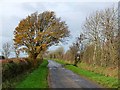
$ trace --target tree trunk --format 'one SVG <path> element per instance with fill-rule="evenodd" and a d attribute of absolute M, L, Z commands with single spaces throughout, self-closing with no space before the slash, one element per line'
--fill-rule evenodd
<path fill-rule="evenodd" d="M 96 53 L 97 45 L 95 41 L 94 53 L 93 56 L 93 65 L 97 64 L 96 63 L 96 59 L 95 61 L 96 57 Z"/>
<path fill-rule="evenodd" d="M 32 59 L 33 65 L 33 67 L 36 67 L 37 65 L 37 58 L 38 54 L 35 54 L 31 53 L 29 58 Z"/>
<path fill-rule="evenodd" d="M 37 65 L 37 58 L 35 56 L 34 59 L 33 66 L 36 67 Z"/>

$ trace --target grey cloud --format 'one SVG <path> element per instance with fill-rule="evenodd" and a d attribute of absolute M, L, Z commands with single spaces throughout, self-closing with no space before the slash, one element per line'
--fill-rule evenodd
<path fill-rule="evenodd" d="M 75 37 L 79 35 L 80 31 L 81 33 L 82 31 L 81 27 L 85 20 L 86 16 L 90 16 L 89 15 L 97 10 L 100 10 L 105 8 L 110 7 L 113 5 L 117 6 L 117 3 L 113 3 L 111 2 L 107 3 L 103 2 L 89 2 L 85 3 L 81 2 L 61 2 L 63 3 L 57 2 L 45 2 L 47 3 L 39 2 L 28 2 L 24 3 L 8 3 L 1 6 L 0 7 L 1 8 L 3 8 L 2 13 L 0 13 L 0 15 L 2 18 L 2 27 L 3 27 L 1 31 L 3 32 L 2 36 L 4 41 L 8 39 L 4 37 L 9 37 L 9 39 L 13 40 L 13 32 L 15 28 L 18 24 L 20 20 L 24 18 L 28 15 L 37 11 L 40 13 L 47 10 L 55 11 L 57 17 L 61 17 L 62 20 L 66 21 L 69 27 L 69 29 L 71 32 L 73 38 L 69 40 L 68 45 L 65 46 L 65 48 L 68 48 L 71 43 L 75 41 Z"/>

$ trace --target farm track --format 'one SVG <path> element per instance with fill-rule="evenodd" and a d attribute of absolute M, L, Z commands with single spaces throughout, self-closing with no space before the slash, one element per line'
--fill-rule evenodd
<path fill-rule="evenodd" d="M 73 72 L 62 67 L 62 65 L 54 61 L 50 60 L 48 60 L 49 64 L 48 63 L 49 71 L 49 84 L 50 88 L 83 88 L 81 89 L 88 88 L 101 88 L 100 86 L 96 84 L 91 81 L 84 78 L 74 73 Z"/>

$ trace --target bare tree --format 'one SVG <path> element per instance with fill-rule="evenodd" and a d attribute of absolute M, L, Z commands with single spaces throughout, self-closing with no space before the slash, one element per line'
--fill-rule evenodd
<path fill-rule="evenodd" d="M 3 57 L 4 55 L 6 59 L 7 58 L 10 56 L 11 49 L 11 47 L 10 43 L 6 42 L 7 43 L 4 43 L 2 47 L 3 51 L 2 50 Z"/>
<path fill-rule="evenodd" d="M 88 46 L 90 45 L 94 46 L 93 55 L 92 64 L 95 65 L 99 65 L 104 66 L 113 65 L 114 63 L 114 66 L 117 65 L 117 60 L 118 54 L 117 49 L 118 43 L 117 39 L 118 33 L 118 16 L 117 12 L 118 14 L 117 8 L 116 10 L 113 6 L 112 8 L 108 8 L 104 10 L 98 11 L 96 11 L 96 13 L 87 18 L 85 23 L 84 24 L 83 28 L 85 32 L 84 33 L 88 39 L 89 43 L 88 41 Z"/>
<path fill-rule="evenodd" d="M 99 33 L 100 29 L 100 23 L 99 25 L 100 19 L 100 13 L 97 11 L 95 14 L 87 18 L 86 17 L 86 21 L 83 27 L 83 28 L 85 31 L 86 36 L 89 40 L 91 42 L 94 44 L 94 48 L 93 61 L 94 62 L 93 65 L 97 64 L 96 63 L 96 54 L 97 48 L 99 44 L 98 45 L 100 38 L 99 34 L 101 33 Z"/>
<path fill-rule="evenodd" d="M 77 41 L 74 43 L 69 47 L 71 55 L 73 56 L 71 58 L 74 62 L 74 66 L 78 66 L 77 65 L 80 60 L 80 46 L 78 41 Z"/>
<path fill-rule="evenodd" d="M 100 25 L 101 23 L 101 28 L 102 32 L 101 32 L 104 38 L 104 46 L 106 46 L 103 51 L 105 52 L 105 51 L 107 52 L 103 55 L 105 56 L 104 59 L 106 61 L 106 65 L 111 64 L 115 64 L 116 60 L 117 53 L 116 50 L 117 49 L 116 46 L 117 45 L 116 41 L 116 37 L 118 34 L 118 10 L 113 7 L 111 8 L 105 9 L 105 10 L 101 12 L 101 20 Z"/>

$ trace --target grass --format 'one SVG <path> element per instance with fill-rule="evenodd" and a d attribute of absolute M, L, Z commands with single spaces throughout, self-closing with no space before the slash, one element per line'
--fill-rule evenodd
<path fill-rule="evenodd" d="M 94 72 L 100 74 L 104 74 L 102 75 L 112 77 L 118 79 L 118 68 L 110 67 L 94 66 L 83 62 L 79 63 L 78 62 L 78 67 L 86 70 Z"/>
<path fill-rule="evenodd" d="M 101 74 L 100 74 L 87 70 L 77 67 L 76 67 L 72 65 L 67 65 L 64 67 L 72 71 L 77 74 L 81 75 L 89 79 L 98 83 L 107 88 L 118 88 L 118 79 L 117 79 L 113 77 L 108 77 Z M 58 63 L 65 64 L 67 63 L 62 60 L 54 60 L 58 62 Z"/>
<path fill-rule="evenodd" d="M 31 73 L 21 82 L 16 85 L 16 88 L 47 88 L 48 86 L 47 80 L 48 70 L 47 66 L 48 62 L 47 60 L 43 60 L 43 63 L 35 70 Z"/>
<path fill-rule="evenodd" d="M 68 68 L 67 69 L 71 70 L 76 73 L 78 74 L 86 77 L 97 82 L 102 85 L 106 87 L 113 88 L 117 88 L 118 86 L 118 80 L 116 78 L 103 76 L 103 75 L 92 72 L 82 69 L 79 68 L 72 65 L 68 65 L 64 67 Z"/>

